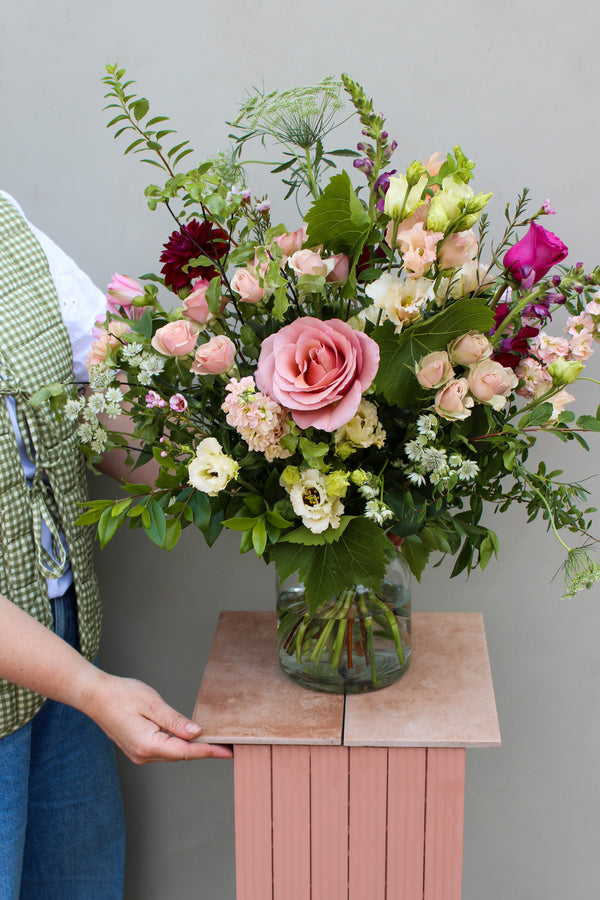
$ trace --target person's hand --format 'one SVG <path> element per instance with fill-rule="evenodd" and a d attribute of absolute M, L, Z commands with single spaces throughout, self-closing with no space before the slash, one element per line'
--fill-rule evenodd
<path fill-rule="evenodd" d="M 88 699 L 83 710 L 92 718 L 134 763 L 141 764 L 156 761 L 174 761 L 207 758 L 232 758 L 232 752 L 229 747 L 198 742 L 201 731 L 201 726 L 182 715 L 168 705 L 156 691 L 144 683 L 133 679 L 117 677 L 96 669 L 97 679 L 87 694 Z"/>

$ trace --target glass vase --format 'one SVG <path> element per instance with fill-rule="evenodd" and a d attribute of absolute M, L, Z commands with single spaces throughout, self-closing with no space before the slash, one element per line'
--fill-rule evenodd
<path fill-rule="evenodd" d="M 302 585 L 289 580 L 279 585 L 277 606 L 279 659 L 283 672 L 297 684 L 313 690 L 339 694 L 349 694 L 378 690 L 395 682 L 409 667 L 411 658 L 411 575 L 399 552 L 387 567 L 383 583 L 377 592 L 358 583 L 313 612 L 308 609 Z"/>

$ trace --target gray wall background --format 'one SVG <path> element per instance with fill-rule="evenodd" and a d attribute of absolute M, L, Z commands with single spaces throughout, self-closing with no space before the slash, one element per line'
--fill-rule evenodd
<path fill-rule="evenodd" d="M 213 4 L 183 0 L 105 0 L 101 5 L 63 0 L 2 0 L 0 7 L 0 185 L 18 198 L 31 219 L 49 233 L 104 287 L 115 270 L 135 275 L 154 268 L 171 222 L 146 210 L 143 191 L 155 171 L 127 156 L 106 130 L 100 79 L 107 61 L 124 65 L 157 114 L 165 113 L 203 156 L 225 144 L 225 119 L 233 116 L 247 85 L 284 88 L 348 70 L 375 99 L 399 145 L 398 167 L 458 143 L 478 162 L 476 188 L 495 192 L 491 208 L 495 221 L 525 183 L 538 203 L 550 197 L 559 214 L 547 223 L 589 267 L 599 261 L 598 108 L 600 61 L 597 50 L 599 18 L 595 5 L 579 0 L 431 1 L 427 4 L 306 0 L 299 8 L 260 0 Z M 520 508 L 494 522 L 501 541 L 501 560 L 468 580 L 449 580 L 450 565 L 429 571 L 414 591 L 416 609 L 431 611 L 484 611 L 503 739 L 501 750 L 468 752 L 464 871 L 464 900 L 555 900 L 596 897 L 600 878 L 599 817 L 600 588 L 567 603 L 561 600 L 561 578 L 551 581 L 561 550 L 540 524 L 528 525 Z M 236 535 L 225 535 L 211 551 L 190 529 L 170 556 L 157 550 L 137 532 L 124 532 L 97 557 L 107 614 L 101 661 L 105 669 L 150 681 L 175 706 L 191 713 L 219 610 L 272 608 L 274 596 L 273 574 L 254 558 L 238 556 Z M 139 768 L 119 759 L 129 827 L 127 900 L 162 900 L 177 896 L 234 900 L 232 765 L 215 761 Z M 598 439 L 589 455 L 547 439 L 539 453 L 571 476 L 596 475 L 600 469 Z M 597 406 L 598 390 L 578 388 L 582 409 Z M 116 490 L 109 481 L 98 478 L 91 487 L 97 497 Z M 600 505 L 598 479 L 589 481 L 593 501 Z M 587 371 L 600 377 L 598 358 Z M 256 176 L 255 193 L 267 188 Z M 292 209 L 286 223 L 296 227 Z"/>

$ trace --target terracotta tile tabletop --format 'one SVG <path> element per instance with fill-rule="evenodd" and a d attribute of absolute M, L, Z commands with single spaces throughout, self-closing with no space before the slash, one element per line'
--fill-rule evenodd
<path fill-rule="evenodd" d="M 225 612 L 221 613 L 193 716 L 203 725 L 202 741 L 233 744 L 342 744 L 358 746 L 496 747 L 501 743 L 483 621 L 479 613 L 418 613 L 413 615 L 413 656 L 411 666 L 397 683 L 380 691 L 345 697 L 311 691 L 293 684 L 278 668 L 275 612 Z"/>

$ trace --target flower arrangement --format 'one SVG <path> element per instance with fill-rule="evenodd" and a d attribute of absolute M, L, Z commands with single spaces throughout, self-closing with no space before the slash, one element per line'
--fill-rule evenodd
<path fill-rule="evenodd" d="M 114 416 L 125 402 L 142 448 L 138 463 L 152 455 L 161 467 L 155 485 L 124 484 L 125 498 L 90 502 L 81 523 L 96 523 L 103 546 L 123 524 L 143 528 L 155 543 L 171 550 L 186 525 L 196 525 L 211 546 L 224 527 L 240 532 L 242 549 L 275 564 L 282 580 L 296 572 L 312 611 L 360 583 L 376 591 L 396 546 L 418 579 L 433 554 L 457 556 L 452 575 L 486 565 L 498 550 L 497 536 L 481 520 L 486 505 L 501 513 L 514 502 L 525 504 L 530 521 L 540 514 L 566 551 L 566 595 L 599 579 L 600 567 L 590 555 L 589 514 L 583 485 L 564 482 L 543 463 L 529 467 L 528 454 L 540 437 L 587 445 L 584 433 L 600 430 L 598 415 L 576 415 L 566 408 L 600 333 L 600 270 L 564 265 L 568 248 L 539 222 L 555 212 L 547 200 L 531 215 L 527 189 L 507 211 L 503 234 L 491 242 L 485 209 L 491 194 L 472 189 L 474 163 L 457 147 L 443 159 L 438 153 L 401 171 L 390 162 L 396 147 L 362 88 L 346 74 L 313 87 L 249 95 L 231 126 L 232 151 L 181 169 L 193 150 L 131 88 L 123 69 L 108 65 L 105 81 L 115 134 L 132 133 L 126 152 L 140 153 L 167 178 L 146 188 L 147 204 L 172 216 L 172 231 L 160 253 L 161 273 L 135 279 L 116 274 L 109 287 L 107 315 L 89 360 L 91 395 L 67 399 L 62 414 L 80 419 L 79 436 L 92 463 L 105 449 L 130 446 L 131 437 L 99 424 L 98 414 Z M 252 141 L 280 153 L 270 166 L 295 202 L 284 225 L 273 221 L 268 198 L 253 195 L 244 153 Z M 344 94 L 363 131 L 356 150 L 327 149 L 327 140 L 343 116 Z M 571 549 L 559 534 L 562 529 L 582 535 L 582 545 Z M 556 326 L 552 316 L 560 309 L 567 324 Z"/>

